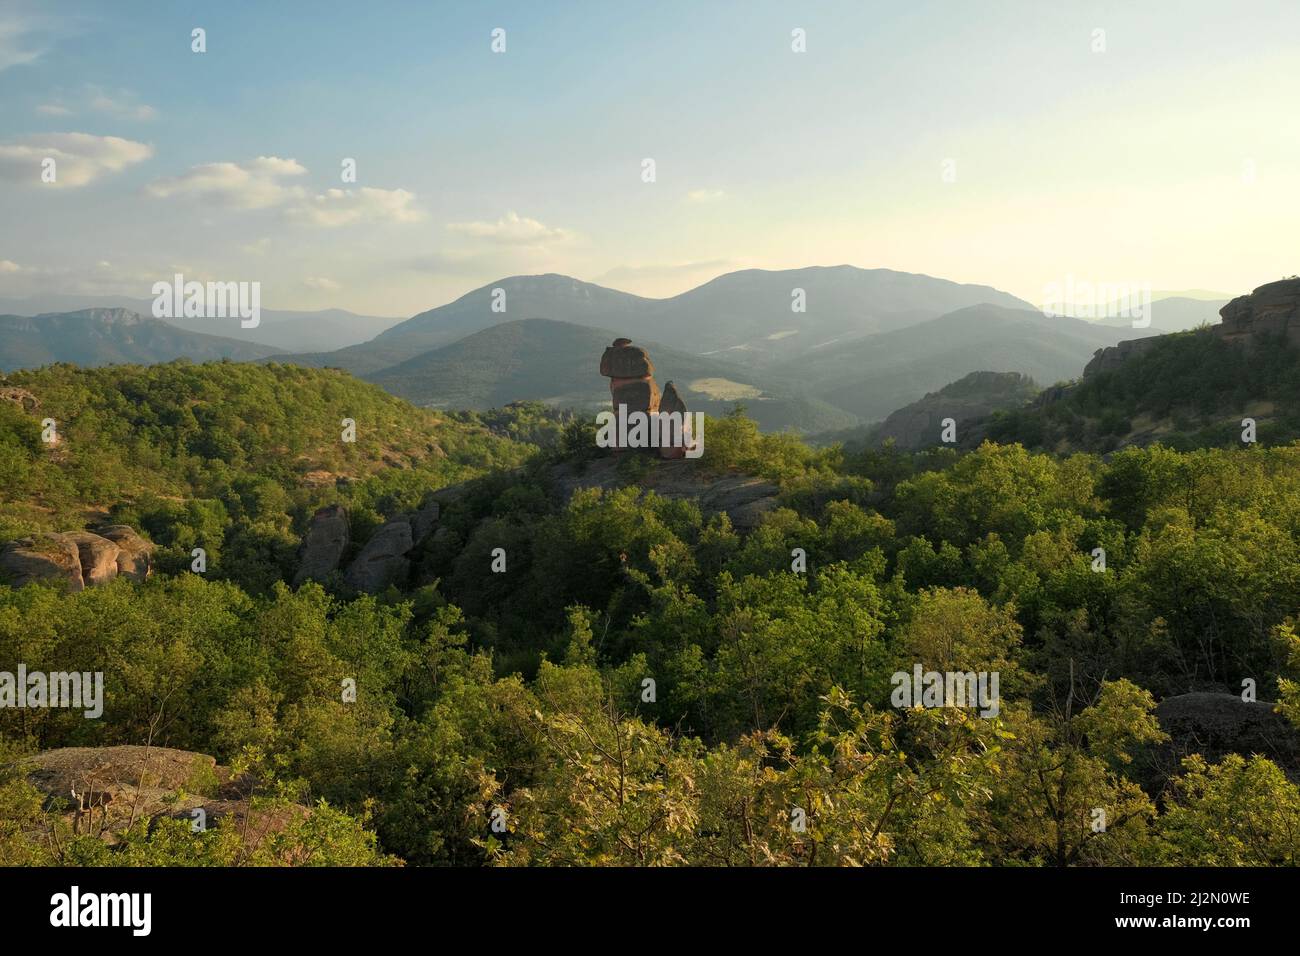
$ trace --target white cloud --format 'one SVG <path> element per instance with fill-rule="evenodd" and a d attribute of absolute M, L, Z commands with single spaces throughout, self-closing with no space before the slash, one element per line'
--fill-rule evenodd
<path fill-rule="evenodd" d="M 157 111 L 151 106 L 138 103 L 134 94 L 126 90 L 120 90 L 114 93 L 92 85 L 87 85 L 88 104 L 91 109 L 123 118 L 138 120 L 151 120 L 157 117 Z"/>
<path fill-rule="evenodd" d="M 147 121 L 157 118 L 157 111 L 151 106 L 137 102 L 138 98 L 133 92 L 126 90 L 109 91 L 96 85 L 87 84 L 82 92 L 69 98 L 82 109 L 108 114 L 119 119 Z M 66 104 L 69 99 L 57 91 L 51 102 L 39 104 L 35 109 L 38 114 L 52 116 L 73 116 L 78 111 Z"/>
<path fill-rule="evenodd" d="M 570 239 L 573 235 L 565 230 L 547 226 L 535 219 L 520 217 L 515 211 L 508 211 L 505 216 L 495 222 L 470 222 L 450 223 L 446 226 L 450 231 L 472 238 L 499 245 L 542 245 Z"/>
<path fill-rule="evenodd" d="M 726 194 L 723 190 L 700 189 L 687 192 L 687 199 L 692 202 L 701 203 L 715 202 L 725 198 Z"/>
<path fill-rule="evenodd" d="M 303 285 L 309 288 L 316 290 L 333 292 L 338 291 L 342 288 L 341 284 L 331 279 L 323 277 L 307 277 L 303 279 Z"/>
<path fill-rule="evenodd" d="M 595 282 L 612 281 L 674 279 L 704 273 L 712 277 L 740 268 L 742 264 L 734 259 L 713 259 L 679 263 L 656 263 L 618 266 L 609 270 L 596 278 Z"/>
<path fill-rule="evenodd" d="M 14 275 L 32 273 L 36 271 L 33 267 L 27 267 L 6 259 L 0 259 L 0 274 L 7 275 Z"/>
<path fill-rule="evenodd" d="M 407 223 L 424 219 L 424 213 L 415 206 L 416 194 L 400 189 L 392 190 L 364 187 L 357 190 L 330 189 L 289 209 L 291 217 L 322 227 L 331 228 L 363 222 L 390 222 Z"/>
<path fill-rule="evenodd" d="M 33 62 L 46 51 L 35 45 L 30 36 L 33 31 L 33 22 L 19 17 L 8 16 L 0 20 L 0 71 Z"/>
<path fill-rule="evenodd" d="M 27 136 L 0 144 L 0 180 L 25 184 L 75 188 L 86 185 L 105 173 L 117 172 L 151 157 L 154 151 L 152 146 L 113 136 L 98 136 L 82 133 L 51 133 Z M 43 162 L 47 158 L 55 159 L 55 182 L 42 183 Z"/>
<path fill-rule="evenodd" d="M 306 175 L 308 170 L 295 160 L 264 156 L 244 163 L 222 162 L 198 165 L 178 176 L 156 180 L 146 187 L 146 192 L 156 198 L 193 197 L 220 205 L 241 209 L 281 208 L 288 219 L 325 228 L 332 228 L 364 222 L 416 222 L 425 214 L 415 206 L 416 195 L 403 189 L 390 190 L 366 187 L 355 190 L 334 188 L 313 196 L 305 187 L 290 182 L 291 178 Z M 244 247 L 246 251 L 259 251 L 259 244 Z"/>
<path fill-rule="evenodd" d="M 180 196 L 194 196 L 203 200 L 244 209 L 258 209 L 277 206 L 304 196 L 306 192 L 301 187 L 285 184 L 284 179 L 306 174 L 308 170 L 295 160 L 263 156 L 243 163 L 219 162 L 195 166 L 179 176 L 156 180 L 146 187 L 146 193 L 157 198 L 170 198 Z"/>

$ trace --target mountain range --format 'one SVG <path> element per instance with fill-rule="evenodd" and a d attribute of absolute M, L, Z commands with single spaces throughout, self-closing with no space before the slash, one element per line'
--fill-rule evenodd
<path fill-rule="evenodd" d="M 275 349 L 255 343 L 184 330 L 157 319 L 147 318 L 122 308 L 94 308 L 70 312 L 34 316 L 0 315 L 0 371 L 39 367 L 57 362 L 68 362 L 87 367 L 127 363 L 152 364 L 184 357 L 200 362 L 221 359 L 240 361 L 257 360 L 276 353 Z"/>
<path fill-rule="evenodd" d="M 594 360 L 619 335 L 613 331 L 546 319 L 527 319 L 498 324 L 388 368 L 362 376 L 395 395 L 425 407 L 487 409 L 525 398 L 586 411 L 609 406 L 608 380 L 596 374 Z M 803 393 L 795 384 L 708 356 L 695 355 L 638 338 L 636 343 L 648 349 L 661 385 L 672 381 L 692 409 L 719 416 L 740 402 L 763 429 L 812 432 L 851 427 L 858 417 Z"/>
<path fill-rule="evenodd" d="M 606 401 L 607 383 L 596 373 L 597 356 L 614 338 L 624 336 L 650 349 L 661 381 L 674 380 L 694 409 L 718 413 L 741 401 L 764 428 L 824 432 L 874 422 L 973 371 L 1015 372 L 1045 384 L 1076 377 L 1097 349 L 1168 329 L 1160 320 L 1149 329 L 1044 315 L 1027 302 L 995 288 L 888 270 L 837 266 L 776 271 L 746 270 L 723 275 L 674 297 L 654 300 L 555 274 L 503 278 L 402 322 L 332 310 L 314 313 L 264 311 L 257 329 L 241 329 L 237 321 L 148 319 L 150 302 L 130 299 L 112 309 L 81 309 L 30 318 L 8 316 L 0 334 L 0 369 L 63 361 L 85 364 L 225 358 L 344 368 L 422 406 L 484 408 L 529 399 L 590 409 Z M 1206 295 L 1167 296 L 1155 308 L 1157 319 L 1194 325 L 1213 316 L 1218 305 Z M 79 296 L 0 301 L 5 309 L 83 304 Z M 305 342 L 328 347 L 303 353 Z M 140 315 L 127 321 L 127 306 Z M 362 342 L 355 336 L 378 329 Z M 93 301 L 114 306 L 113 297 Z"/>
<path fill-rule="evenodd" d="M 259 326 L 244 330 L 236 319 L 170 318 L 160 320 L 182 329 L 206 335 L 228 336 L 281 351 L 301 351 L 305 342 L 331 350 L 369 340 L 402 320 L 398 318 L 362 315 L 339 309 L 308 311 L 262 309 Z M 152 318 L 152 300 L 113 295 L 99 296 L 64 294 L 48 294 L 21 298 L 0 298 L 0 313 L 34 317 L 43 314 L 75 312 L 98 308 L 122 309 Z"/>

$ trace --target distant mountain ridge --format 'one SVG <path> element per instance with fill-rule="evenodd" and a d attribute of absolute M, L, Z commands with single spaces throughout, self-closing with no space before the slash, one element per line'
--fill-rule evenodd
<path fill-rule="evenodd" d="M 301 351 L 307 345 L 318 348 L 337 349 L 369 340 L 391 326 L 400 322 L 400 318 L 363 315 L 340 309 L 329 309 L 310 311 L 265 309 L 261 310 L 261 322 L 256 328 L 244 329 L 236 319 L 170 318 L 160 320 L 188 331 L 209 335 L 220 335 L 284 351 Z M 48 294 L 18 298 L 0 298 L 0 314 L 31 316 L 54 313 L 67 313 L 96 308 L 122 308 L 145 317 L 152 317 L 152 300 L 118 295 L 92 296 L 69 294 Z"/>
<path fill-rule="evenodd" d="M 445 305 L 423 312 L 383 332 L 371 341 L 329 353 L 316 352 L 293 355 L 289 360 L 304 364 L 338 366 L 358 374 L 370 374 L 507 320 L 541 318 L 610 330 L 634 339 L 653 339 L 679 351 L 703 354 L 726 352 L 730 360 L 757 367 L 848 339 L 914 324 L 971 305 L 987 303 L 1013 308 L 1034 308 L 1022 300 L 987 286 L 967 285 L 917 274 L 839 265 L 777 271 L 751 270 L 729 273 L 671 298 L 650 299 L 555 274 L 504 278 L 474 290 Z"/>
<path fill-rule="evenodd" d="M 57 362 L 66 362 L 88 367 L 127 363 L 152 364 L 186 358 L 197 362 L 224 359 L 251 361 L 278 354 L 273 348 L 243 341 L 185 330 L 123 308 L 99 308 L 34 316 L 0 315 L 0 371 L 39 367 Z"/>
<path fill-rule="evenodd" d="M 612 331 L 545 319 L 524 319 L 499 324 L 380 371 L 362 377 L 418 405 L 440 408 L 487 409 L 518 400 L 538 400 L 557 405 L 589 410 L 609 406 L 608 380 L 599 375 L 599 355 L 619 334 Z M 854 416 L 801 393 L 791 384 L 709 356 L 694 355 L 638 338 L 635 343 L 649 349 L 661 386 L 671 379 L 692 409 L 719 416 L 740 402 L 763 429 L 813 431 L 847 427 L 858 421 Z"/>
<path fill-rule="evenodd" d="M 881 420 L 892 412 L 975 371 L 1016 372 L 1045 384 L 1074 378 L 1098 349 L 1114 345 L 1122 338 L 1143 334 L 1140 330 L 1117 329 L 1077 319 L 1046 316 L 1039 312 L 984 304 L 961 309 L 932 320 L 844 344 L 772 366 L 769 371 L 782 379 L 807 383 L 811 394 L 871 422 Z"/>

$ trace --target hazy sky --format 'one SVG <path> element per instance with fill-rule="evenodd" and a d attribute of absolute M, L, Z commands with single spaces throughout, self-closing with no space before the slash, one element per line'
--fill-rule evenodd
<path fill-rule="evenodd" d="M 0 297 L 46 291 L 115 293 L 148 298 L 151 284 L 181 269 L 189 278 L 261 281 L 264 306 L 411 315 L 506 274 L 559 272 L 644 295 L 671 295 L 727 270 L 842 264 L 896 269 L 994 285 L 1037 303 L 1051 282 L 1150 283 L 1156 289 L 1213 289 L 1235 294 L 1300 270 L 1300 2 L 1237 0 L 1097 3 L 1080 0 L 783 3 L 746 0 L 551 2 L 77 2 L 0 1 Z M 41 183 L 42 158 L 55 157 L 58 182 Z M 357 183 L 341 182 L 343 159 L 357 160 Z M 193 28 L 206 30 L 207 53 L 191 52 Z M 492 53 L 492 30 L 505 29 L 506 52 Z M 791 50 L 794 29 L 806 30 L 806 53 Z M 643 182 L 642 159 L 655 159 L 656 182 Z"/>

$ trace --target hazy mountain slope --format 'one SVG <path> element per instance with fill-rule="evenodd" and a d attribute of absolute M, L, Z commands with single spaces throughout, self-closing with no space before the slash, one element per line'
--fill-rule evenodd
<path fill-rule="evenodd" d="M 909 326 L 967 306 L 987 303 L 1012 308 L 1033 308 L 1027 302 L 987 286 L 965 285 L 924 275 L 843 265 L 778 271 L 748 270 L 727 274 L 661 303 L 655 314 L 656 335 L 677 347 L 700 351 L 728 350 L 727 358 L 762 363 L 799 354 L 841 340 Z M 794 289 L 804 289 L 806 312 L 792 312 Z"/>
<path fill-rule="evenodd" d="M 1151 330 L 1163 333 L 1188 330 L 1204 324 L 1214 325 L 1219 323 L 1219 310 L 1228 303 L 1230 296 L 1211 299 L 1188 295 L 1171 295 L 1157 298 L 1154 293 L 1151 304 Z M 1097 325 L 1128 330 L 1133 329 L 1131 317 L 1111 316 L 1094 320 Z M 1110 311 L 1118 311 L 1114 306 Z"/>
<path fill-rule="evenodd" d="M 871 437 L 874 442 L 893 441 L 897 447 L 908 450 L 937 445 L 943 441 L 944 421 L 950 418 L 955 425 L 954 433 L 958 441 L 963 437 L 966 423 L 987 417 L 996 411 L 1020 408 L 1037 396 L 1040 390 L 1033 380 L 1019 373 L 978 371 L 970 374 L 892 413 L 880 424 Z"/>
<path fill-rule="evenodd" d="M 302 351 L 307 348 L 336 349 L 367 341 L 402 320 L 398 318 L 362 315 L 339 309 L 311 311 L 277 310 L 263 308 L 259 327 L 242 329 L 237 319 L 164 319 L 168 324 L 203 334 L 214 334 L 286 351 Z M 31 316 L 49 313 L 64 313 L 96 308 L 120 308 L 152 318 L 152 299 L 112 295 L 94 296 L 63 294 L 48 294 L 18 298 L 0 298 L 0 314 Z"/>
<path fill-rule="evenodd" d="M 489 408 L 521 400 L 535 400 L 590 410 L 609 405 L 608 381 L 598 371 L 600 355 L 618 333 L 544 319 L 527 319 L 500 324 L 365 377 L 389 391 L 418 404 L 450 408 Z M 763 428 L 770 430 L 794 427 L 804 431 L 850 426 L 857 418 L 810 397 L 800 398 L 786 383 L 772 382 L 729 363 L 690 354 L 638 339 L 636 343 L 647 348 L 655 365 L 655 377 L 661 388 L 671 379 L 693 409 L 719 415 L 741 401 Z"/>
<path fill-rule="evenodd" d="M 609 330 L 631 338 L 653 340 L 688 353 L 725 353 L 728 360 L 756 366 L 803 353 L 816 346 L 921 322 L 965 306 L 988 302 L 1013 308 L 1031 308 L 1027 303 L 989 287 L 959 284 L 922 275 L 838 266 L 778 271 L 749 270 L 723 275 L 697 288 L 668 299 L 648 299 L 559 275 L 517 276 L 495 281 L 446 305 L 421 313 L 377 336 L 373 341 L 324 355 L 319 351 L 293 356 L 292 360 L 311 365 L 334 365 L 365 375 L 500 323 L 516 319 L 545 318 Z M 804 289 L 806 312 L 792 312 L 792 291 Z M 505 291 L 505 312 L 492 311 L 494 288 Z"/>
<path fill-rule="evenodd" d="M 1038 312 L 983 305 L 963 309 L 924 323 L 823 350 L 771 367 L 771 373 L 785 380 L 804 382 L 814 395 L 868 420 L 876 420 L 974 371 L 1018 372 L 1044 384 L 1076 377 L 1097 349 L 1142 334 L 1131 329 L 1119 330 L 1069 318 L 1047 317 Z"/>
<path fill-rule="evenodd" d="M 0 315 L 0 370 L 37 367 L 57 362 L 68 362 L 85 366 L 130 363 L 150 364 L 182 358 L 203 361 L 225 358 L 247 362 L 274 354 L 275 350 L 266 346 L 183 330 L 158 320 L 145 318 L 123 309 L 89 309 L 76 312 L 30 316 Z"/>

